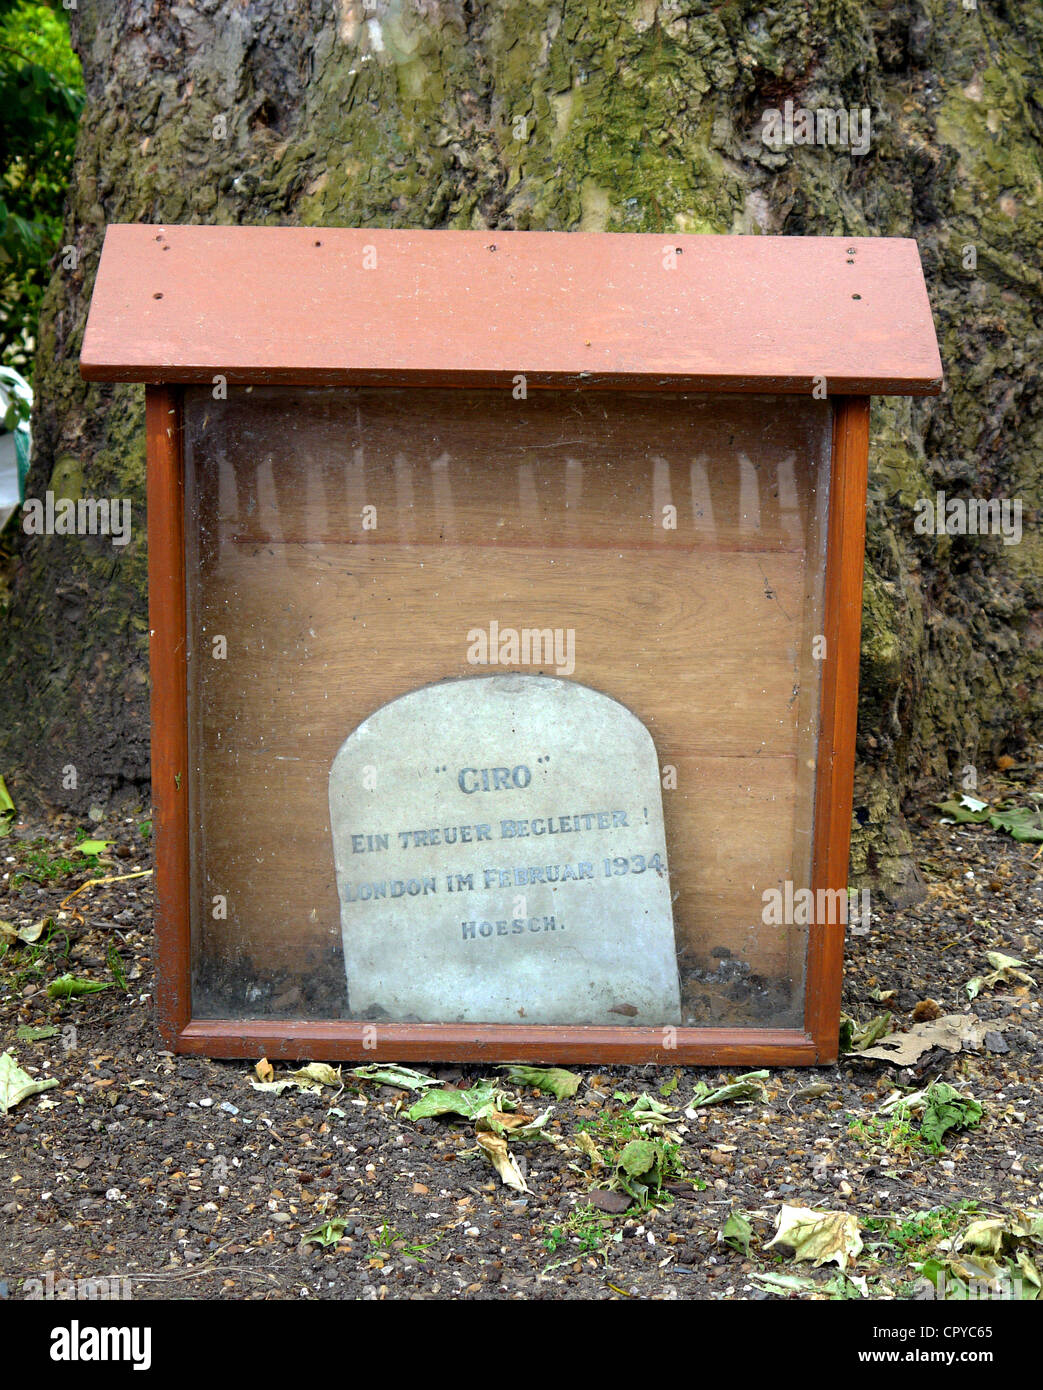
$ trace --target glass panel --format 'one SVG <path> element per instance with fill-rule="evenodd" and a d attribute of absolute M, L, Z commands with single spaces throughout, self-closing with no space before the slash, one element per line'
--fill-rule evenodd
<path fill-rule="evenodd" d="M 806 399 L 538 391 L 519 401 L 506 392 L 280 388 L 235 388 L 220 402 L 203 387 L 186 392 L 186 542 L 188 550 L 190 787 L 192 838 L 193 1013 L 197 1017 L 420 1017 L 353 1003 L 342 938 L 342 895 L 353 892 L 343 865 L 339 888 L 330 807 L 330 770 L 349 735 L 387 703 L 435 682 L 518 672 L 573 681 L 620 702 L 646 726 L 658 758 L 680 998 L 680 1014 L 659 1020 L 689 1026 L 797 1027 L 802 1023 L 806 938 L 800 892 L 810 888 L 824 578 L 831 406 Z M 441 882 L 424 909 L 467 937 L 458 902 L 447 903 Z M 604 841 L 566 816 L 576 846 L 588 843 L 600 879 Z M 604 895 L 605 930 L 619 933 L 621 964 L 632 938 Z M 476 796 L 474 820 L 500 826 L 500 806 Z M 549 633 L 556 643 L 510 646 L 503 634 Z M 590 814 L 625 804 L 626 786 L 616 796 L 571 808 Z M 490 849 L 493 865 L 517 864 L 498 836 Z M 460 1015 L 449 999 L 422 1021 L 451 1021 Z M 584 862 L 562 834 L 554 857 Z M 646 1024 L 622 999 L 615 1022 Z M 483 1021 L 505 1023 L 532 1017 L 520 1007 Z M 495 940 L 473 970 L 495 971 Z M 566 1005 L 558 1024 L 592 1022 Z M 374 818 L 359 830 L 408 831 Z M 397 882 L 368 865 L 366 882 Z M 571 809 L 566 775 L 558 807 Z"/>

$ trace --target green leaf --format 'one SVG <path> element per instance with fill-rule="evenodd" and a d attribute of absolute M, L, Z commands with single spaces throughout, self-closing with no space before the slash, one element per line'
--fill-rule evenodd
<path fill-rule="evenodd" d="M 325 1221 L 304 1235 L 301 1240 L 301 1244 L 305 1245 L 313 1243 L 323 1247 L 335 1245 L 340 1241 L 348 1224 L 347 1218 L 332 1218 Z"/>
<path fill-rule="evenodd" d="M 947 1273 L 947 1263 L 931 1255 L 920 1267 L 920 1273 L 937 1291 L 940 1282 Z M 947 1277 L 944 1283 L 948 1284 Z M 950 1296 L 947 1288 L 947 1297 Z"/>
<path fill-rule="evenodd" d="M 668 1178 L 678 1178 L 694 1186 L 700 1186 L 699 1180 L 686 1178 L 678 1156 L 681 1146 L 677 1143 L 657 1137 L 646 1139 L 635 1139 L 627 1143 L 616 1157 L 613 1173 L 608 1183 L 609 1190 L 624 1192 L 637 1201 L 641 1209 L 646 1209 L 663 1196 L 663 1187 Z"/>
<path fill-rule="evenodd" d="M 492 1112 L 516 1109 L 516 1103 L 494 1083 L 487 1082 L 466 1090 L 429 1090 L 405 1112 L 411 1120 L 448 1115 L 456 1115 L 466 1119 L 475 1120 L 488 1117 Z"/>
<path fill-rule="evenodd" d="M 919 1135 L 935 1154 L 944 1151 L 943 1137 L 951 1129 L 963 1129 L 976 1127 L 984 1114 L 982 1106 L 973 1098 L 962 1095 L 945 1082 L 935 1082 L 926 1093 L 924 1111 Z"/>
<path fill-rule="evenodd" d="M 850 1276 L 839 1272 L 822 1285 L 822 1290 L 828 1297 L 830 1301 L 844 1301 L 869 1297 L 868 1279 L 863 1276 Z"/>
<path fill-rule="evenodd" d="M 888 1034 L 892 1021 L 892 1014 L 888 1012 L 874 1017 L 867 1024 L 860 1024 L 846 1015 L 842 1016 L 840 1037 L 841 1041 L 841 1050 L 845 1052 L 857 1052 L 869 1047 Z"/>
<path fill-rule="evenodd" d="M 1028 1250 L 1019 1247 L 1015 1255 L 1016 1264 L 1022 1275 L 1022 1300 L 1027 1301 L 1043 1301 L 1043 1260 L 1033 1259 Z"/>
<path fill-rule="evenodd" d="M 98 855 L 102 853 L 114 842 L 110 840 L 92 840 L 88 839 L 81 842 L 74 848 L 85 855 Z"/>
<path fill-rule="evenodd" d="M 54 999 L 75 997 L 95 993 L 110 988 L 110 984 L 81 979 L 69 974 L 65 974 L 49 983 L 47 989 L 48 996 Z"/>
<path fill-rule="evenodd" d="M 676 1108 L 667 1106 L 647 1093 L 643 1093 L 637 1097 L 627 1113 L 640 1128 L 647 1129 L 652 1128 L 665 1129 L 667 1125 L 675 1122 Z"/>
<path fill-rule="evenodd" d="M 959 801 L 951 800 L 941 803 L 935 803 L 936 807 L 942 812 L 944 817 L 952 820 L 959 824 L 970 823 L 982 823 L 989 820 L 990 814 L 987 803 L 979 802 L 976 798 L 963 797 Z"/>
<path fill-rule="evenodd" d="M 994 828 L 1008 833 L 1018 842 L 1043 842 L 1043 808 L 1015 807 L 1008 810 L 996 811 L 989 816 L 989 821 Z"/>
<path fill-rule="evenodd" d="M 752 1272 L 749 1277 L 751 1282 L 769 1292 L 817 1292 L 820 1287 L 818 1281 L 807 1276 L 788 1275 L 765 1271 Z"/>
<path fill-rule="evenodd" d="M 41 1080 L 34 1078 L 19 1067 L 15 1058 L 10 1052 L 4 1052 L 0 1057 L 0 1112 L 5 1114 L 30 1095 L 51 1089 L 59 1084 L 57 1077 Z"/>
<path fill-rule="evenodd" d="M 1041 1215 L 1021 1210 L 1008 1217 L 976 1220 L 954 1244 L 954 1253 L 945 1258 L 931 1256 L 919 1266 L 920 1273 L 946 1301 L 965 1301 L 987 1297 L 1006 1300 L 1043 1301 L 1043 1276 L 1040 1272 L 1039 1243 L 1032 1233 Z M 1038 1234 L 1043 1238 L 1042 1224 Z"/>
<path fill-rule="evenodd" d="M 415 1070 L 392 1063 L 392 1064 L 372 1064 L 356 1067 L 349 1073 L 362 1080 L 406 1090 L 414 1090 L 421 1091 L 428 1087 L 440 1085 L 437 1079 Z"/>
<path fill-rule="evenodd" d="M 10 832 L 16 817 L 16 809 L 5 784 L 4 779 L 0 775 L 0 837 L 5 836 Z"/>
<path fill-rule="evenodd" d="M 1043 806 L 1027 807 L 990 808 L 988 804 L 971 797 L 964 796 L 959 801 L 953 800 L 935 804 L 945 817 L 959 824 L 988 822 L 993 828 L 1010 834 L 1015 840 L 1023 842 L 1043 842 Z"/>
<path fill-rule="evenodd" d="M 769 1292 L 804 1292 L 829 1301 L 845 1301 L 869 1296 L 868 1283 L 864 1277 L 851 1277 L 839 1272 L 826 1282 L 805 1276 L 785 1275 L 766 1272 L 753 1272 L 749 1277 L 752 1282 Z"/>
<path fill-rule="evenodd" d="M 753 1229 L 749 1220 L 740 1212 L 733 1210 L 721 1230 L 720 1234 L 722 1241 L 745 1256 L 748 1256 L 753 1234 Z"/>
<path fill-rule="evenodd" d="M 996 971 L 1003 973 L 1009 972 L 1016 975 L 1020 969 L 1024 969 L 1026 963 L 1018 959 L 997 951 L 990 951 L 986 953 L 986 958 Z M 1032 977 L 1027 977 L 1030 981 Z"/>
<path fill-rule="evenodd" d="M 688 1108 L 698 1108 L 703 1106 L 729 1102 L 758 1101 L 762 1103 L 766 1101 L 767 1094 L 762 1082 L 768 1078 L 769 1073 L 766 1069 L 742 1075 L 729 1084 L 713 1089 L 705 1082 L 698 1082 Z"/>
<path fill-rule="evenodd" d="M 628 1177 L 638 1178 L 654 1170 L 658 1160 L 658 1149 L 652 1141 L 642 1140 L 631 1140 L 620 1153 L 618 1166 Z"/>
<path fill-rule="evenodd" d="M 578 1074 L 559 1068 L 547 1068 L 518 1064 L 505 1064 L 500 1068 L 506 1072 L 508 1079 L 516 1085 L 527 1085 L 554 1095 L 558 1099 L 567 1099 L 576 1094 L 582 1078 Z"/>
<path fill-rule="evenodd" d="M 16 1031 L 16 1039 L 24 1041 L 37 1041 L 47 1039 L 58 1035 L 60 1030 L 57 1026 L 49 1025 L 36 1027 L 28 1025 L 19 1025 Z"/>
<path fill-rule="evenodd" d="M 958 1246 L 997 1257 L 1003 1253 L 1009 1233 L 1009 1223 L 1004 1217 L 975 1219 L 959 1239 Z"/>

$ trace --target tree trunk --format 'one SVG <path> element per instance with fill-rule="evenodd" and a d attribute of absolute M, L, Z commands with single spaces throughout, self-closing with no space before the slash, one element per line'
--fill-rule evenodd
<path fill-rule="evenodd" d="M 79 265 L 55 271 L 40 329 L 34 459 L 27 492 L 133 498 L 134 539 L 120 550 L 104 537 L 18 537 L 0 646 L 3 704 L 0 767 L 18 801 L 74 808 L 149 795 L 142 388 L 85 386 L 76 361 L 104 227 L 110 221 L 269 223 L 631 231 L 916 236 L 925 264 L 948 381 L 938 401 L 879 401 L 874 409 L 853 874 L 908 900 L 918 891 L 901 814 L 904 800 L 1021 750 L 1040 725 L 1043 556 L 1034 517 L 1043 471 L 1043 414 L 1039 405 L 1041 192 L 1041 10 L 1001 3 L 807 1 L 766 10 L 748 0 L 735 3 L 475 0 L 81 0 L 72 25 L 88 88 L 65 234 Z M 1024 500 L 1024 537 L 917 535 L 915 503 L 938 493 Z M 838 145 L 771 148 L 761 139 L 765 111 L 799 108 L 870 109 L 872 145 L 863 155 Z"/>

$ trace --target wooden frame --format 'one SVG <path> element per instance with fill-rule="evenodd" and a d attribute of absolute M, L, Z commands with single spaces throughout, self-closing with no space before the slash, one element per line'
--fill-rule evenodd
<path fill-rule="evenodd" d="M 181 394 L 176 387 L 152 386 L 146 392 L 149 459 L 149 563 L 152 658 L 152 749 L 157 901 L 158 1009 L 162 1037 L 173 1050 L 203 1055 L 424 1060 L 468 1060 L 476 1057 L 576 1061 L 596 1056 L 617 1061 L 807 1064 L 833 1061 L 836 1055 L 844 925 L 815 923 L 809 935 L 804 1030 L 685 1028 L 670 1030 L 670 1047 L 662 1029 L 381 1023 L 375 1048 L 363 1044 L 373 1025 L 350 1021 L 192 1020 L 189 921 L 189 827 L 186 627 Z M 826 656 L 823 662 L 812 891 L 846 889 L 857 703 L 868 433 L 868 399 L 848 396 L 834 402 L 833 437 L 826 580 Z"/>
<path fill-rule="evenodd" d="M 191 1005 L 192 946 L 189 929 L 190 834 L 183 428 L 181 384 L 219 374 L 170 341 L 138 347 L 119 337 L 119 326 L 144 291 L 124 284 L 126 265 L 117 252 L 101 269 L 81 369 L 89 379 L 147 379 L 149 598 L 152 686 L 152 766 L 156 854 L 158 1007 L 161 1036 L 174 1051 L 210 1056 L 387 1060 L 519 1060 L 793 1065 L 829 1063 L 837 1057 L 844 926 L 814 923 L 809 935 L 803 1029 L 686 1027 L 670 1028 L 424 1024 L 227 1019 L 193 1020 Z M 879 340 L 862 345 L 869 372 L 851 367 L 838 375 L 862 389 L 830 398 L 833 406 L 822 676 L 816 773 L 812 890 L 846 891 L 856 731 L 870 389 L 926 394 L 940 390 L 940 368 L 925 294 L 916 300 L 916 276 L 909 278 L 908 243 L 888 243 L 903 248 L 896 273 L 918 322 L 887 361 Z M 751 371 L 738 348 L 726 342 L 716 376 L 707 377 L 705 362 L 664 373 L 658 363 L 606 374 L 595 383 L 565 354 L 552 370 L 534 374 L 545 387 L 693 389 L 800 392 L 820 375 L 784 368 Z M 413 373 L 375 362 L 367 374 L 353 363 L 334 370 L 313 344 L 313 363 L 276 370 L 266 358 L 271 343 L 256 328 L 221 374 L 231 381 L 309 385 L 328 382 L 470 386 L 488 379 L 472 361 L 432 372 L 421 363 Z M 228 238 L 247 229 L 117 228 L 131 246 L 131 272 L 144 251 L 185 247 L 212 256 L 205 232 Z M 443 238 L 470 237 L 472 258 L 484 254 L 493 234 L 322 232 L 267 228 L 304 249 L 306 239 L 391 237 L 421 239 L 427 257 L 447 251 Z M 713 255 L 734 256 L 737 238 L 680 238 L 677 243 L 718 243 Z M 581 243 L 600 239 L 560 235 L 555 249 L 583 259 Z M 182 289 L 198 298 L 199 264 L 180 269 Z M 826 359 L 850 329 L 836 324 L 821 353 Z M 499 248 L 520 238 L 547 239 L 541 234 L 495 234 Z M 659 243 L 663 238 L 627 237 L 608 240 Z M 881 275 L 877 288 L 895 287 L 895 276 Z M 505 385 L 504 368 L 497 364 L 488 372 Z M 396 339 L 394 322 L 382 341 Z"/>

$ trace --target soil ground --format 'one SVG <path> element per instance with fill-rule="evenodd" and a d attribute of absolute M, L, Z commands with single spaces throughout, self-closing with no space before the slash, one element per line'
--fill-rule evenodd
<path fill-rule="evenodd" d="M 567 1101 L 509 1086 L 530 1115 L 553 1103 L 549 1143 L 512 1145 L 532 1190 L 523 1194 L 502 1184 L 465 1121 L 407 1118 L 412 1093 L 359 1081 L 343 1068 L 343 1086 L 275 1094 L 251 1087 L 252 1065 L 174 1057 L 160 1048 L 152 1003 L 152 879 L 139 876 L 69 894 L 89 878 L 148 869 L 151 853 L 147 816 L 89 827 L 113 846 L 85 870 L 74 823 L 17 824 L 1 844 L 0 916 L 17 929 L 51 918 L 38 942 L 0 944 L 0 1043 L 33 1075 L 59 1081 L 0 1117 L 0 1297 L 19 1298 L 43 1289 L 76 1294 L 63 1280 L 126 1278 L 134 1298 L 723 1299 L 924 1296 L 916 1267 L 977 1216 L 1043 1207 L 1043 1129 L 1038 1108 L 1043 1061 L 1041 985 L 999 980 L 969 1002 L 966 982 L 988 971 L 987 950 L 1017 957 L 1039 981 L 1043 931 L 1043 859 L 1038 845 L 1018 843 L 986 826 L 942 826 L 933 809 L 920 816 L 916 856 L 930 887 L 925 903 L 903 912 L 878 911 L 848 935 L 843 1009 L 861 1024 L 889 1009 L 900 1029 L 942 1013 L 969 1013 L 995 1024 L 978 1052 L 933 1050 L 906 1070 L 850 1054 L 828 1069 L 771 1071 L 764 1102 L 717 1104 L 685 1113 L 697 1083 L 730 1081 L 737 1073 L 679 1068 L 581 1068 L 578 1092 Z M 668 1125 L 672 1172 L 663 1204 L 614 1215 L 594 1208 L 624 1142 L 642 1135 L 625 1113 L 642 1092 L 674 1108 Z M 838 1282 L 834 1265 L 815 1270 L 780 1247 L 766 1249 L 783 1204 L 851 1213 L 860 1222 L 864 1247 L 847 1272 L 861 1283 Z M 885 1124 L 875 1112 L 894 1087 L 920 1088 L 939 1077 L 974 1097 L 985 1110 L 978 1127 L 948 1134 L 943 1153 L 929 1153 L 911 1125 Z M 46 986 L 65 973 L 109 986 L 82 998 L 51 999 Z M 718 1234 L 732 1211 L 746 1213 L 753 1231 L 748 1254 L 723 1243 Z M 472 1086 L 488 1069 L 427 1067 L 445 1086 Z M 811 1279 L 796 1290 L 769 1292 L 754 1277 L 763 1271 Z M 301 1239 L 328 1220 L 338 1221 L 327 1247 Z M 576 1140 L 585 1131 L 604 1165 Z"/>

